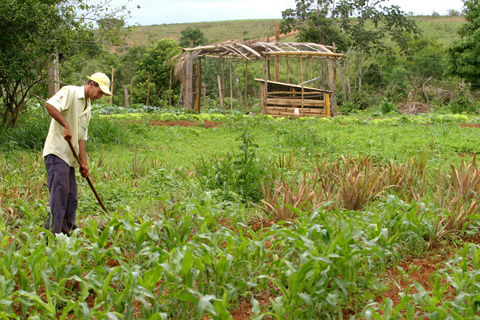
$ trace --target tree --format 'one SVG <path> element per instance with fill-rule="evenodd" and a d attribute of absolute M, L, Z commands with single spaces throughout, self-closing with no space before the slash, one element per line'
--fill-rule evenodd
<path fill-rule="evenodd" d="M 450 9 L 446 12 L 448 12 L 448 15 L 453 17 L 458 16 L 460 15 L 460 11 L 454 9 Z"/>
<path fill-rule="evenodd" d="M 208 43 L 208 39 L 204 36 L 203 32 L 197 27 L 188 27 L 188 28 L 181 31 L 181 35 L 182 35 L 179 41 L 180 46 L 186 48 L 186 47 L 190 47 L 190 42 L 192 42 L 194 47 L 206 44 Z"/>
<path fill-rule="evenodd" d="M 376 0 L 372 2 L 363 0 L 341 0 L 336 3 L 332 0 L 296 0 L 296 9 L 288 9 L 282 12 L 284 19 L 282 31 L 290 31 L 296 28 L 299 30 L 299 39 L 319 42 L 324 40 L 323 44 L 330 44 L 334 41 L 340 49 L 347 50 L 342 46 L 347 45 L 350 53 L 357 52 L 358 80 L 358 86 L 361 90 L 362 77 L 368 69 L 369 65 L 377 52 L 387 47 L 387 38 L 399 46 L 400 50 L 405 50 L 407 43 L 404 36 L 407 33 L 419 33 L 419 30 L 413 20 L 409 20 L 404 12 L 397 6 L 382 6 L 383 0 Z M 351 54 L 347 54 L 347 67 L 350 61 Z M 371 54 L 371 59 L 367 64 L 365 58 Z M 363 70 L 365 62 L 368 67 Z"/>
<path fill-rule="evenodd" d="M 449 66 L 448 70 L 450 74 L 461 77 L 475 85 L 480 84 L 479 78 L 480 76 L 480 48 L 477 43 L 480 43 L 480 0 L 464 0 L 465 10 L 465 19 L 468 21 L 459 29 L 458 33 L 460 37 L 460 40 L 455 41 L 448 51 L 449 57 Z"/>
<path fill-rule="evenodd" d="M 107 10 L 106 5 L 112 0 L 103 0 L 99 1 L 91 0 L 31 0 L 27 1 L 19 0 L 1 0 L 0 5 L 0 77 L 4 83 L 5 96 L 0 111 L 2 118 L 1 127 L 15 126 L 19 116 L 33 88 L 46 79 L 48 74 L 47 70 L 54 58 L 60 53 L 67 55 L 77 46 L 82 46 L 85 40 L 90 40 L 94 21 L 113 17 L 118 11 Z M 119 32 L 109 31 L 117 36 Z M 99 32 L 99 34 L 105 35 L 107 33 Z M 121 20 L 125 16 L 120 16 Z"/>
<path fill-rule="evenodd" d="M 406 39 L 408 42 L 408 48 L 405 52 L 405 60 L 404 65 L 406 70 L 414 75 L 419 76 L 425 79 L 432 77 L 440 80 L 443 76 L 446 69 L 446 51 L 442 44 L 432 38 L 423 37 L 419 38 L 415 38 L 407 35 Z"/>
<path fill-rule="evenodd" d="M 163 39 L 158 41 L 156 45 L 149 47 L 146 52 L 135 65 L 135 83 L 139 84 L 145 84 L 147 80 L 148 72 L 150 72 L 150 79 L 151 83 L 155 84 L 156 92 L 151 92 L 155 97 L 160 89 L 163 94 L 171 94 L 168 90 L 170 83 L 170 75 L 174 64 L 172 59 L 182 51 L 174 40 L 170 39 Z M 141 90 L 140 94 L 134 92 L 134 99 L 137 102 L 145 102 L 146 93 L 145 90 Z M 143 85 L 142 89 L 147 86 Z"/>

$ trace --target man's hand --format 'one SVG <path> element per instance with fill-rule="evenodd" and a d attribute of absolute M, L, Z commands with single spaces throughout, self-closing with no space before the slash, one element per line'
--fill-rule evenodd
<path fill-rule="evenodd" d="M 71 142 L 72 136 L 72 135 L 69 125 L 67 124 L 64 128 L 64 137 L 66 141 Z"/>
<path fill-rule="evenodd" d="M 82 177 L 87 178 L 89 175 L 89 170 L 88 166 L 84 165 L 80 165 L 80 172 L 82 176 Z"/>

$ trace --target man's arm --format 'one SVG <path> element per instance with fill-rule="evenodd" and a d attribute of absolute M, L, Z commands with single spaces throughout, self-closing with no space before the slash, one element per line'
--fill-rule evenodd
<path fill-rule="evenodd" d="M 71 141 L 72 135 L 70 127 L 68 123 L 65 119 L 61 114 L 59 110 L 50 104 L 46 102 L 45 107 L 47 111 L 50 115 L 53 118 L 64 127 L 64 136 L 65 140 L 70 141 Z"/>
<path fill-rule="evenodd" d="M 85 178 L 89 175 L 89 171 L 86 153 L 85 148 L 85 140 L 80 140 L 78 141 L 79 147 L 79 159 L 81 163 L 79 163 L 80 167 L 80 171 L 81 175 Z"/>

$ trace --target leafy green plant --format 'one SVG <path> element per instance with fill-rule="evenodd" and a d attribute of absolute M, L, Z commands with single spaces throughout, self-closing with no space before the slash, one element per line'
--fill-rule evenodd
<path fill-rule="evenodd" d="M 250 201 L 257 202 L 261 199 L 260 180 L 267 170 L 259 159 L 257 159 L 255 150 L 258 146 L 254 141 L 244 122 L 244 127 L 243 132 L 237 140 L 241 140 L 239 147 L 240 153 L 227 153 L 224 158 L 216 158 L 214 161 L 202 159 L 199 164 L 194 164 L 197 170 L 197 179 L 201 186 L 208 190 L 221 190 L 228 200 L 239 200 L 232 198 L 232 194 L 236 194 L 243 201 Z"/>
<path fill-rule="evenodd" d="M 394 102 L 384 98 L 380 103 L 380 108 L 383 114 L 388 114 L 394 112 L 394 113 L 398 113 L 398 109 Z"/>

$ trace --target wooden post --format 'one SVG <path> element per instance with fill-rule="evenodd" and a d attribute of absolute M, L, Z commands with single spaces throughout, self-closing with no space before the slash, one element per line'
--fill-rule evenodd
<path fill-rule="evenodd" d="M 195 95 L 195 99 L 194 108 L 197 113 L 200 113 L 201 101 L 201 58 L 197 58 L 196 72 Z"/>
<path fill-rule="evenodd" d="M 50 97 L 54 95 L 58 92 L 60 88 L 59 79 L 59 66 L 58 55 L 55 55 L 55 56 L 51 64 L 49 65 L 48 70 L 48 75 L 50 78 L 47 85 L 48 89 L 48 93 Z"/>
<path fill-rule="evenodd" d="M 325 93 L 324 97 L 325 99 L 325 113 L 326 117 L 330 117 L 331 113 L 330 108 L 330 95 L 329 93 Z"/>
<path fill-rule="evenodd" d="M 185 71 L 186 73 L 185 80 L 185 93 L 184 97 L 185 105 L 185 110 L 189 110 L 193 109 L 194 105 L 193 96 L 193 89 L 194 91 L 193 84 L 193 57 L 191 53 L 190 54 L 188 58 L 187 58 Z"/>
<path fill-rule="evenodd" d="M 245 60 L 245 94 L 244 98 L 245 106 L 245 114 L 247 114 L 247 98 L 248 74 L 248 60 Z"/>
<path fill-rule="evenodd" d="M 129 98 L 128 87 L 125 85 L 123 85 L 124 94 L 125 98 L 125 108 L 128 108 L 129 106 Z"/>
<path fill-rule="evenodd" d="M 150 88 L 150 71 L 148 71 L 147 74 L 147 91 L 146 106 L 150 105 L 149 104 L 149 100 Z"/>
<path fill-rule="evenodd" d="M 221 83 L 222 93 L 221 95 L 222 97 L 223 100 L 225 96 L 225 59 L 222 59 L 222 85 Z M 223 114 L 225 114 L 225 111 L 224 104 L 222 104 L 223 110 Z"/>
<path fill-rule="evenodd" d="M 111 82 L 111 86 L 110 93 L 111 91 L 110 100 L 110 104 L 112 104 L 113 95 L 114 91 L 113 92 L 114 82 L 114 69 L 112 66 L 112 73 Z"/>
<path fill-rule="evenodd" d="M 300 57 L 299 60 L 300 64 L 300 68 L 301 84 L 301 114 L 303 117 L 304 113 L 304 83 L 303 70 L 302 61 L 302 57 Z"/>
<path fill-rule="evenodd" d="M 230 58 L 229 62 L 230 72 L 230 99 L 231 113 L 233 113 L 233 85 L 232 68 L 232 61 Z"/>
<path fill-rule="evenodd" d="M 327 59 L 324 59 L 324 68 L 323 73 L 324 71 L 324 75 L 323 79 L 324 79 L 322 82 L 323 87 L 326 88 L 324 87 L 328 88 L 328 70 Z"/>
<path fill-rule="evenodd" d="M 239 85 L 239 78 L 237 78 L 236 81 L 237 92 L 239 101 L 238 102 L 239 107 L 241 107 L 243 103 L 242 101 L 242 97 Z"/>
<path fill-rule="evenodd" d="M 270 60 L 267 59 L 268 69 L 267 67 L 268 75 L 268 80 L 271 80 L 270 65 Z"/>
<path fill-rule="evenodd" d="M 172 107 L 172 74 L 174 66 L 172 66 L 170 70 L 169 88 L 168 96 L 169 102 L 169 107 Z"/>
<path fill-rule="evenodd" d="M 346 87 L 345 84 L 343 76 L 343 72 L 340 61 L 339 59 L 336 59 L 338 70 L 339 70 L 340 80 L 342 86 L 342 90 L 345 96 L 347 97 Z"/>
<path fill-rule="evenodd" d="M 331 111 L 331 115 L 333 116 L 337 116 L 337 95 L 336 90 L 337 92 L 336 85 L 337 70 L 336 66 L 337 66 L 336 62 L 336 58 L 333 58 L 333 74 L 332 78 L 333 88 L 332 100 Z"/>
<path fill-rule="evenodd" d="M 266 83 L 262 82 L 260 84 L 260 100 L 261 110 L 262 114 L 266 114 L 265 109 L 266 111 L 265 100 L 265 84 Z"/>
<path fill-rule="evenodd" d="M 335 56 L 333 59 L 333 80 L 332 78 L 333 86 L 333 90 L 332 103 L 331 114 L 332 116 L 336 116 L 338 115 L 337 108 L 337 92 L 336 94 L 337 89 L 336 85 L 337 67 L 337 62 L 336 64 L 337 59 Z M 336 53 L 336 47 L 334 42 L 333 45 L 333 52 Z"/>
<path fill-rule="evenodd" d="M 268 78 L 267 80 L 268 73 L 267 68 L 268 70 L 268 57 L 269 56 L 265 55 L 264 78 L 265 80 L 263 89 L 261 94 L 262 96 L 262 114 L 266 114 L 267 112 L 267 104 L 268 86 Z"/>
<path fill-rule="evenodd" d="M 274 60 L 275 62 L 275 81 L 279 82 L 279 56 L 275 56 Z M 276 24 L 275 35 L 275 40 L 278 44 L 279 40 L 279 30 L 280 24 L 277 20 Z"/>
<path fill-rule="evenodd" d="M 133 81 L 134 77 L 132 77 L 130 85 L 130 104 L 133 104 Z"/>
<path fill-rule="evenodd" d="M 332 72 L 331 59 L 329 58 L 327 59 L 326 60 L 328 72 L 327 75 L 328 90 L 333 90 L 332 79 Z"/>
<path fill-rule="evenodd" d="M 313 73 L 312 62 L 312 57 L 309 58 L 310 68 L 310 86 L 313 87 L 314 87 Z"/>
<path fill-rule="evenodd" d="M 289 61 L 288 56 L 286 56 L 286 60 L 287 74 L 287 83 L 290 83 L 290 77 L 289 70 L 290 72 L 289 65 Z"/>
<path fill-rule="evenodd" d="M 217 75 L 218 86 L 219 90 L 219 95 L 220 103 L 222 107 L 223 113 L 224 115 L 224 105 L 223 92 L 222 83 L 220 75 Z"/>

